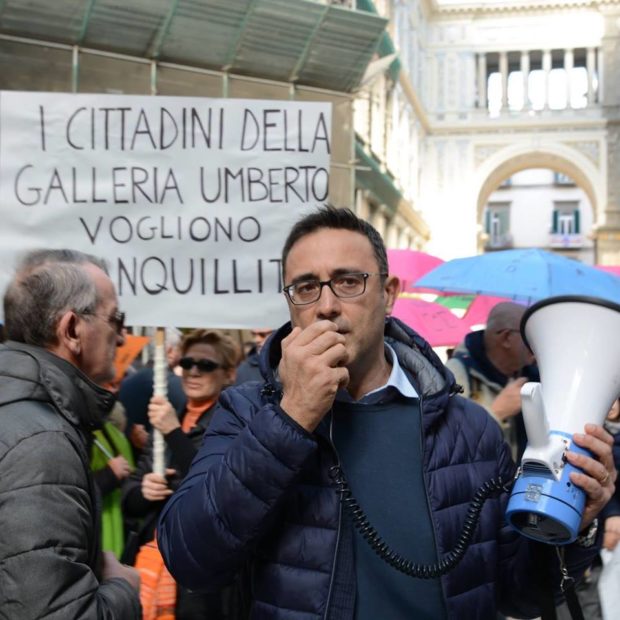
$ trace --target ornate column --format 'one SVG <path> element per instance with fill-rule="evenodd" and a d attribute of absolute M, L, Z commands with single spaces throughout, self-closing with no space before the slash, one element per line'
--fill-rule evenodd
<path fill-rule="evenodd" d="M 529 102 L 529 96 L 528 87 L 529 83 L 530 63 L 529 51 L 522 51 L 520 59 L 520 69 L 522 74 L 523 90 L 523 109 L 527 109 L 530 107 Z"/>
<path fill-rule="evenodd" d="M 369 204 L 367 200 L 365 195 L 365 191 L 361 189 L 357 189 L 355 192 L 355 212 L 360 218 L 370 222 L 371 213 Z"/>
<path fill-rule="evenodd" d="M 393 249 L 398 249 L 398 242 L 400 235 L 400 230 L 398 224 L 393 220 L 387 224 L 386 229 L 384 240 L 385 240 L 386 248 Z"/>
<path fill-rule="evenodd" d="M 508 57 L 507 52 L 500 52 L 499 59 L 499 67 L 501 79 L 501 90 L 502 94 L 501 105 L 501 110 L 504 110 L 508 108 Z"/>
<path fill-rule="evenodd" d="M 542 58 L 542 69 L 544 73 L 544 108 L 548 110 L 549 104 L 549 74 L 551 70 L 552 66 L 552 58 L 550 50 L 544 50 Z"/>
<path fill-rule="evenodd" d="M 400 232 L 398 243 L 398 249 L 409 249 L 411 244 L 409 232 L 406 227 L 403 227 Z"/>
<path fill-rule="evenodd" d="M 483 109 L 487 109 L 487 72 L 486 53 L 479 53 L 477 59 L 477 87 L 478 99 L 477 103 L 479 108 Z"/>
<path fill-rule="evenodd" d="M 605 60 L 602 47 L 597 50 L 597 65 L 598 85 L 597 100 L 599 104 L 603 104 L 604 101 L 605 81 L 604 62 Z"/>
<path fill-rule="evenodd" d="M 606 140 L 607 193 L 602 210 L 602 217 L 597 218 L 603 223 L 597 229 L 596 245 L 597 251 L 596 261 L 601 264 L 617 264 L 620 259 L 620 176 L 618 172 L 620 168 L 620 84 L 616 78 L 620 65 L 618 50 L 620 46 L 620 31 L 618 27 L 620 11 L 616 9 L 605 16 L 605 32 L 598 51 L 597 68 L 599 84 L 598 98 L 603 118 L 607 121 Z"/>
<path fill-rule="evenodd" d="M 388 223 L 384 215 L 384 211 L 383 206 L 379 206 L 370 217 L 370 222 L 384 239 L 386 238 L 387 225 Z"/>
<path fill-rule="evenodd" d="M 588 86 L 587 93 L 587 104 L 592 105 L 596 103 L 596 95 L 594 87 L 594 80 L 596 69 L 596 50 L 593 48 L 588 48 L 587 51 L 586 61 L 587 81 Z"/>
<path fill-rule="evenodd" d="M 574 65 L 574 53 L 572 49 L 566 49 L 564 52 L 564 67 L 566 75 L 566 92 L 567 102 L 566 107 L 571 109 L 571 86 L 572 72 Z"/>

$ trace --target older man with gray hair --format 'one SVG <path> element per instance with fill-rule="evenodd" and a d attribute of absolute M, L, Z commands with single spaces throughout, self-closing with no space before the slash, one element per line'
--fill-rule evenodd
<path fill-rule="evenodd" d="M 485 329 L 470 333 L 456 349 L 452 357 L 446 364 L 464 390 L 464 396 L 473 400 L 484 407 L 493 416 L 503 429 L 505 437 L 511 446 L 514 458 L 518 458 L 524 449 L 525 436 L 522 422 L 520 418 L 521 406 L 520 389 L 527 380 L 538 380 L 531 367 L 534 357 L 522 339 L 520 331 L 520 322 L 527 307 L 511 302 L 500 302 L 490 311 Z"/>
<path fill-rule="evenodd" d="M 21 261 L 4 297 L 4 317 L 7 342 L 0 346 L 0 519 L 3 534 L 0 538 L 0 616 L 10 618 L 130 619 L 140 617 L 137 571 L 118 562 L 111 553 L 101 553 L 99 542 L 99 499 L 89 468 L 89 443 L 92 431 L 101 425 L 102 417 L 113 406 L 114 396 L 100 386 L 114 376 L 115 348 L 123 343 L 124 316 L 119 310 L 115 290 L 101 259 L 72 250 L 40 250 L 30 253 Z"/>

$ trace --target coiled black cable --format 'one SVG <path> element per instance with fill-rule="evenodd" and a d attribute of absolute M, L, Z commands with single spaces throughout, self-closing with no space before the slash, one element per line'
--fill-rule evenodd
<path fill-rule="evenodd" d="M 341 467 L 334 465 L 329 470 L 330 475 L 337 487 L 343 505 L 351 517 L 355 527 L 376 554 L 388 564 L 397 570 L 409 576 L 420 579 L 430 579 L 438 577 L 453 569 L 462 559 L 472 540 L 485 501 L 493 494 L 509 490 L 502 479 L 492 479 L 484 483 L 476 492 L 469 506 L 462 529 L 455 547 L 435 564 L 417 564 L 404 558 L 391 549 L 369 522 L 367 517 L 353 495 Z"/>

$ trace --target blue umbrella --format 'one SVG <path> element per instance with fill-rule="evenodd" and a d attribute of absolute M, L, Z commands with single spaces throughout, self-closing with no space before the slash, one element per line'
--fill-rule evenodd
<path fill-rule="evenodd" d="M 514 249 L 487 253 L 472 257 L 451 260 L 442 264 L 426 274 L 415 282 L 415 286 L 457 293 L 475 293 L 509 298 L 518 301 L 529 303 L 549 297 L 568 295 L 583 295 L 601 298 L 620 303 L 620 277 L 611 274 L 566 257 L 539 249 Z"/>

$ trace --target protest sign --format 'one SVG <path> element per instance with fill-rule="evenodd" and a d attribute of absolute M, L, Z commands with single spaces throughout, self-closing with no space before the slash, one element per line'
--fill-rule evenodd
<path fill-rule="evenodd" d="M 37 247 L 74 248 L 106 258 L 129 324 L 169 326 L 239 328 L 259 325 L 273 327 L 287 318 L 286 306 L 281 290 L 280 252 L 291 223 L 328 199 L 331 109 L 329 103 L 286 101 L 44 93 L 3 91 L 0 95 L 0 291 L 4 291 L 17 255 Z"/>

